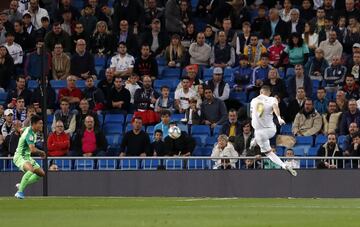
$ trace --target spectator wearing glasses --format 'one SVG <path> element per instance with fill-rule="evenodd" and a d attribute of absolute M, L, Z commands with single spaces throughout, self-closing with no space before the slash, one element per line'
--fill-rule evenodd
<path fill-rule="evenodd" d="M 69 135 L 64 132 L 64 125 L 62 121 L 58 120 L 55 125 L 55 131 L 51 133 L 50 134 L 48 138 L 47 144 L 48 150 L 48 156 L 67 156 L 69 152 L 70 146 L 70 139 Z"/>

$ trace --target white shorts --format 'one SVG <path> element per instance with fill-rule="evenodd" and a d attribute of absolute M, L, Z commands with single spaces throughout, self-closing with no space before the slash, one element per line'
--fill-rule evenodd
<path fill-rule="evenodd" d="M 270 140 L 276 133 L 276 128 L 264 128 L 262 129 L 256 129 L 254 133 L 255 142 L 259 145 L 260 148 L 262 153 L 265 153 L 271 151 Z"/>

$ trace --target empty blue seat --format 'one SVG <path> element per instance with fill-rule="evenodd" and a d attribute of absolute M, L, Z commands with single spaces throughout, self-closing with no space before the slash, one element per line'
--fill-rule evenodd
<path fill-rule="evenodd" d="M 154 83 L 154 89 L 160 92 L 162 86 L 166 86 L 170 88 L 170 91 L 175 91 L 178 84 L 179 84 L 179 80 L 175 79 L 164 79 L 160 80 L 155 80 Z"/>
<path fill-rule="evenodd" d="M 166 160 L 165 163 L 165 168 L 168 170 L 182 170 L 183 168 L 183 160 Z"/>
<path fill-rule="evenodd" d="M 119 134 L 110 134 L 105 136 L 107 141 L 108 145 L 112 147 L 120 147 L 120 145 L 122 141 L 122 136 Z"/>
<path fill-rule="evenodd" d="M 165 67 L 162 72 L 162 78 L 180 78 L 181 76 L 181 69 L 177 68 L 173 68 Z"/>
<path fill-rule="evenodd" d="M 95 59 L 95 66 L 100 66 L 104 67 L 106 63 L 106 58 L 104 57 L 100 57 L 96 56 Z"/>
<path fill-rule="evenodd" d="M 319 147 L 311 147 L 308 151 L 307 156 L 317 156 Z"/>
<path fill-rule="evenodd" d="M 146 131 L 149 135 L 149 133 L 153 134 L 154 132 L 154 126 L 148 126 L 146 127 Z"/>
<path fill-rule="evenodd" d="M 304 147 L 300 146 L 296 146 L 292 148 L 294 152 L 295 157 L 296 156 L 304 156 L 305 152 L 304 151 Z"/>
<path fill-rule="evenodd" d="M 338 142 L 341 146 L 346 140 L 347 135 L 346 137 L 346 135 L 342 135 L 338 137 Z"/>
<path fill-rule="evenodd" d="M 305 145 L 312 146 L 313 144 L 313 137 L 311 136 L 296 136 L 296 145 Z"/>
<path fill-rule="evenodd" d="M 246 92 L 230 92 L 230 98 L 237 100 L 243 103 L 247 102 L 247 96 Z"/>
<path fill-rule="evenodd" d="M 218 137 L 220 135 L 222 127 L 222 125 L 216 125 L 215 129 L 214 127 L 213 135 L 214 137 Z"/>
<path fill-rule="evenodd" d="M 53 88 L 57 90 L 62 88 L 66 87 L 67 84 L 65 83 L 67 83 L 66 80 L 51 80 L 50 83 L 52 87 Z"/>
<path fill-rule="evenodd" d="M 286 78 L 290 78 L 294 76 L 295 76 L 295 69 L 293 68 L 288 68 L 286 72 Z"/>
<path fill-rule="evenodd" d="M 285 149 L 286 151 L 285 147 L 281 146 L 277 146 L 276 149 L 276 154 L 279 156 L 284 156 L 285 154 Z"/>
<path fill-rule="evenodd" d="M 202 147 L 203 145 L 204 147 L 205 140 L 207 136 L 195 135 L 197 136 L 192 136 L 192 137 L 195 141 L 196 146 Z"/>
<path fill-rule="evenodd" d="M 315 139 L 315 145 L 318 146 L 316 145 L 321 145 L 327 142 L 327 138 L 326 136 L 321 134 L 322 135 L 317 135 Z"/>
<path fill-rule="evenodd" d="M 140 169 L 141 164 L 139 160 L 137 159 L 123 159 L 121 160 L 120 161 L 120 169 L 125 170 L 136 170 Z"/>
<path fill-rule="evenodd" d="M 58 166 L 59 170 L 64 171 L 70 171 L 72 169 L 71 160 L 67 159 L 54 159 L 53 162 L 55 164 Z"/>
<path fill-rule="evenodd" d="M 104 120 L 104 115 L 102 114 L 98 114 L 98 119 L 100 128 L 102 128 L 102 127 Z"/>
<path fill-rule="evenodd" d="M 116 123 L 123 124 L 124 122 L 125 116 L 122 114 L 107 114 L 105 115 L 104 124 L 111 123 Z"/>
<path fill-rule="evenodd" d="M 100 161 L 99 159 L 97 165 L 99 170 L 115 170 L 116 168 L 116 160 L 114 159 L 101 159 Z"/>
<path fill-rule="evenodd" d="M 147 160 L 143 160 L 142 165 L 142 169 L 147 170 L 157 170 L 158 167 L 160 163 L 160 160 L 156 159 L 145 159 Z"/>
<path fill-rule="evenodd" d="M 292 133 L 292 124 L 290 123 L 291 124 L 286 124 L 281 126 L 280 133 L 280 134 L 285 135 L 293 134 Z"/>
<path fill-rule="evenodd" d="M 133 116 L 133 114 L 127 114 L 126 117 L 126 123 L 125 121 L 126 124 L 131 123 Z"/>
<path fill-rule="evenodd" d="M 8 93 L 7 95 L 7 92 L 1 92 L 0 95 L 0 103 L 1 105 L 5 104 L 7 97 Z"/>
<path fill-rule="evenodd" d="M 206 125 L 193 125 L 191 128 L 191 134 L 194 135 L 201 135 L 210 136 L 211 132 L 210 131 L 210 127 Z"/>
<path fill-rule="evenodd" d="M 157 63 L 159 66 L 165 66 L 166 65 L 166 61 L 165 57 L 158 57 L 157 59 L 156 57 Z"/>
<path fill-rule="evenodd" d="M 104 126 L 103 130 L 105 134 L 105 135 L 118 134 L 122 134 L 123 132 L 123 128 L 121 124 L 117 123 L 106 123 Z"/>
<path fill-rule="evenodd" d="M 210 156 L 212 152 L 212 147 L 199 147 L 199 146 L 195 148 L 193 153 L 192 156 Z"/>
<path fill-rule="evenodd" d="M 178 122 L 186 116 L 183 114 L 174 114 L 171 116 L 171 120 L 177 122 Z"/>
<path fill-rule="evenodd" d="M 200 170 L 207 169 L 207 160 L 201 159 L 190 159 L 189 161 L 188 159 L 188 163 L 187 166 L 189 170 Z"/>
<path fill-rule="evenodd" d="M 38 81 L 36 80 L 30 80 L 27 82 L 27 86 L 29 90 L 35 90 L 39 85 Z"/>
<path fill-rule="evenodd" d="M 83 159 L 81 160 L 75 160 L 75 169 L 78 170 L 93 170 L 94 166 L 94 162 L 93 160 Z"/>
<path fill-rule="evenodd" d="M 234 70 L 231 68 L 225 68 L 223 75 L 224 78 L 228 78 L 233 76 Z"/>
<path fill-rule="evenodd" d="M 207 137 L 205 141 L 205 147 L 208 147 L 213 148 L 214 144 L 217 143 L 217 138 L 215 137 Z"/>
<path fill-rule="evenodd" d="M 315 168 L 316 166 L 315 160 L 306 159 L 302 159 L 301 161 L 300 159 L 300 168 Z"/>
<path fill-rule="evenodd" d="M 206 68 L 205 70 L 204 68 L 203 77 L 206 81 L 206 79 L 211 79 L 213 75 L 213 69 L 211 68 Z"/>

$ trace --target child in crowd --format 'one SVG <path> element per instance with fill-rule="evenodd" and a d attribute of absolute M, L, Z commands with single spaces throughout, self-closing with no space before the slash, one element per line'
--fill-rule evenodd
<path fill-rule="evenodd" d="M 154 142 L 151 143 L 151 151 L 153 156 L 164 156 L 165 154 L 165 150 L 163 138 L 163 133 L 160 129 L 156 129 L 154 135 Z"/>
<path fill-rule="evenodd" d="M 190 108 L 186 110 L 185 117 L 186 118 L 181 121 L 190 125 L 196 125 L 200 124 L 201 120 L 200 118 L 201 112 L 199 108 L 198 107 L 197 103 L 197 99 L 190 99 L 189 103 L 190 107 Z"/>
<path fill-rule="evenodd" d="M 165 85 L 161 87 L 161 95 L 157 100 L 155 104 L 155 112 L 160 112 L 163 110 L 169 110 L 172 114 L 174 111 L 174 99 L 170 97 L 169 96 L 170 92 L 170 88 L 167 86 Z"/>

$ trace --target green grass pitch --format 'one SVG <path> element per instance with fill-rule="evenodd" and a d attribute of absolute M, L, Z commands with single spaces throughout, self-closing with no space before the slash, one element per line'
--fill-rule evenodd
<path fill-rule="evenodd" d="M 164 226 L 175 227 L 208 227 L 251 226 L 302 226 L 306 227 L 313 226 L 332 226 L 341 227 L 360 226 L 360 199 L 228 199 L 192 198 L 149 198 L 83 197 L 51 197 L 47 198 L 37 197 L 29 197 L 24 200 L 18 200 L 6 197 L 0 197 L 0 226 L 9 227 L 18 226 L 25 227 L 61 227 L 98 227 L 102 226 L 133 227 L 144 226 L 149 227 L 153 226 L 160 227 Z"/>

